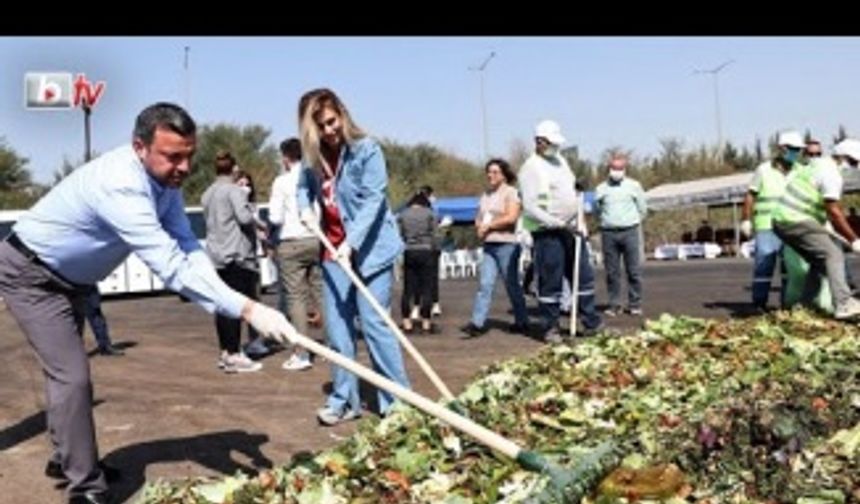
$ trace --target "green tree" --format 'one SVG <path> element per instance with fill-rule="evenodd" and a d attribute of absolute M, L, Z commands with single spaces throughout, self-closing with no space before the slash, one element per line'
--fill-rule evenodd
<path fill-rule="evenodd" d="M 0 191 L 13 191 L 22 189 L 32 184 L 31 175 L 27 167 L 29 160 L 25 157 L 19 156 L 15 150 L 9 145 L 4 137 L 0 137 Z"/>
<path fill-rule="evenodd" d="M 594 189 L 598 181 L 595 172 L 593 165 L 590 161 L 580 158 L 578 146 L 572 146 L 562 150 L 561 154 L 565 159 L 573 172 L 576 178 L 577 183 L 587 189 Z"/>
<path fill-rule="evenodd" d="M 838 143 L 847 138 L 848 138 L 848 135 L 846 129 L 843 124 L 842 126 L 840 123 L 837 134 L 833 137 L 833 142 L 834 144 Z"/>
<path fill-rule="evenodd" d="M 186 205 L 200 205 L 200 197 L 205 190 L 215 180 L 214 161 L 218 151 L 228 151 L 232 153 L 241 169 L 249 173 L 254 181 L 258 202 L 266 201 L 270 192 L 272 181 L 279 171 L 280 155 L 277 147 L 266 143 L 272 131 L 260 125 L 241 126 L 221 123 L 210 126 L 205 125 L 197 131 L 197 151 L 192 163 L 191 174 L 182 186 Z"/>
<path fill-rule="evenodd" d="M 25 157 L 21 156 L 9 145 L 4 137 L 0 137 L 0 209 L 15 209 L 28 208 L 43 194 L 43 188 L 33 183 L 31 174 L 27 166 L 29 160 Z"/>
<path fill-rule="evenodd" d="M 437 147 L 424 143 L 416 145 L 405 145 L 383 138 L 381 145 L 387 162 L 389 200 L 393 206 L 397 207 L 401 205 L 423 185 L 431 185 L 437 197 L 472 195 L 480 194 L 484 186 L 484 179 L 482 168 L 462 159 L 447 153 Z"/>

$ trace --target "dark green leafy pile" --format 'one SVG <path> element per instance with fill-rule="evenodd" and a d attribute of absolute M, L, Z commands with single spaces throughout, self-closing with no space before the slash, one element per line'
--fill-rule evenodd
<path fill-rule="evenodd" d="M 605 441 L 612 441 L 623 456 L 600 461 L 598 474 L 572 475 L 589 486 L 587 502 L 696 502 L 703 503 L 743 502 L 817 504 L 860 502 L 860 331 L 857 327 L 815 317 L 806 311 L 781 312 L 767 317 L 720 322 L 665 315 L 634 336 L 592 338 L 574 347 L 563 345 L 547 347 L 532 357 L 505 361 L 486 368 L 459 396 L 473 420 L 575 472 Z M 240 474 L 227 479 L 151 483 L 143 490 L 141 504 L 260 503 L 507 503 L 539 501 L 547 488 L 548 477 L 527 471 L 411 407 L 401 406 L 384 420 L 369 418 L 361 422 L 355 434 L 337 447 L 251 478 Z"/>

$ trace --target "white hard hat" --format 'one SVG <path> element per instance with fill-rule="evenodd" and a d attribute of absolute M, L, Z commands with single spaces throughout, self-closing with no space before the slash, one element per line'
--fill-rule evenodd
<path fill-rule="evenodd" d="M 860 161 L 860 140 L 849 138 L 847 138 L 835 145 L 833 152 L 836 155 L 847 156 L 856 161 Z"/>
<path fill-rule="evenodd" d="M 535 137 L 540 137 L 544 138 L 554 145 L 563 145 L 566 141 L 565 137 L 561 134 L 561 130 L 559 124 L 552 120 L 543 120 L 535 127 Z"/>
<path fill-rule="evenodd" d="M 802 136 L 799 132 L 793 130 L 791 131 L 786 131 L 779 133 L 777 141 L 777 146 L 786 146 L 801 149 L 805 148 L 806 144 Z"/>

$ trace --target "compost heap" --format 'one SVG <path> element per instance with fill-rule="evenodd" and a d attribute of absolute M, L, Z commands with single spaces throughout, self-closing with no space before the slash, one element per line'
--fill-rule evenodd
<path fill-rule="evenodd" d="M 633 336 L 596 336 L 573 345 L 548 346 L 533 356 L 500 362 L 483 369 L 458 397 L 471 419 L 571 470 L 586 490 L 583 502 L 694 502 L 703 503 L 743 502 L 816 504 L 860 502 L 860 328 L 824 319 L 803 310 L 741 320 L 717 321 L 664 315 Z M 363 419 L 352 437 L 323 453 L 294 458 L 289 464 L 252 477 L 240 473 L 222 480 L 200 479 L 147 484 L 138 502 L 146 504 L 251 503 L 446 503 L 535 502 L 550 479 L 523 469 L 435 419 L 403 404 L 387 417 Z M 618 456 L 589 459 L 597 448 L 609 441 Z"/>

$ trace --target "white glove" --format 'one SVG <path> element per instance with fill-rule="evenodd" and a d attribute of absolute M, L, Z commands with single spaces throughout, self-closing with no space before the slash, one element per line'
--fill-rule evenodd
<path fill-rule="evenodd" d="M 852 251 L 856 253 L 860 253 L 860 239 L 856 239 L 858 240 L 855 240 L 851 243 L 851 247 Z"/>
<path fill-rule="evenodd" d="M 741 222 L 740 228 L 741 234 L 748 237 L 752 237 L 753 233 L 752 226 L 752 224 L 750 220 L 745 220 Z"/>
<path fill-rule="evenodd" d="M 287 320 L 283 313 L 258 302 L 254 302 L 252 309 L 248 317 L 248 323 L 261 335 L 266 338 L 271 339 L 283 344 L 294 341 L 294 337 L 297 333 L 295 329 Z"/>
<path fill-rule="evenodd" d="M 312 229 L 319 226 L 319 219 L 315 212 L 310 206 L 300 211 L 299 218 L 300 222 L 305 226 Z"/>
<path fill-rule="evenodd" d="M 352 253 L 352 249 L 345 239 L 338 247 L 336 251 L 335 258 L 338 262 L 349 263 Z"/>

